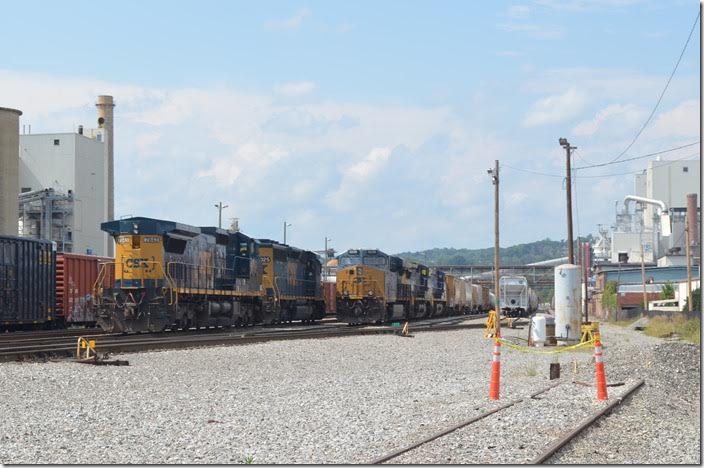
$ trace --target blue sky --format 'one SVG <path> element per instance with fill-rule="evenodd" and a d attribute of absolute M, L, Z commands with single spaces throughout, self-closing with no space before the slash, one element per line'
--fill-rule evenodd
<path fill-rule="evenodd" d="M 243 231 L 257 237 L 281 238 L 284 218 L 293 224 L 288 240 L 304 248 L 321 249 L 326 235 L 338 251 L 357 246 L 378 247 L 391 252 L 439 247 L 485 247 L 493 245 L 493 192 L 486 170 L 498 158 L 502 164 L 502 246 L 564 236 L 564 190 L 559 177 L 536 176 L 513 168 L 562 175 L 565 156 L 556 140 L 563 135 L 578 147 L 575 166 L 611 160 L 625 148 L 648 116 L 672 69 L 699 10 L 696 1 L 605 0 L 392 2 L 136 2 L 94 3 L 2 2 L 8 19 L 0 35 L 0 106 L 23 109 L 22 123 L 31 123 L 33 132 L 62 132 L 93 123 L 95 95 L 112 93 L 116 102 L 116 214 L 160 217 L 197 225 L 217 223 L 216 201 L 229 203 L 224 218 L 238 216 Z M 635 156 L 698 141 L 699 26 L 655 117 L 627 154 Z M 613 222 L 613 202 L 632 192 L 633 175 L 610 176 L 645 168 L 643 160 L 582 172 L 593 177 L 575 180 L 580 233 L 596 232 L 596 224 Z M 696 146 L 664 155 L 673 159 L 696 156 Z"/>

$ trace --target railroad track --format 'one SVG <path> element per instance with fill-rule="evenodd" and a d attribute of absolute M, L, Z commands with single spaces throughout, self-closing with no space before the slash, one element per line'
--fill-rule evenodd
<path fill-rule="evenodd" d="M 231 329 L 210 329 L 141 334 L 111 334 L 103 332 L 52 336 L 12 337 L 0 337 L 0 361 L 6 361 L 39 358 L 54 358 L 70 356 L 75 353 L 77 336 L 96 339 L 96 352 L 101 353 L 130 352 L 163 349 L 172 349 L 224 345 L 235 345 L 277 340 L 321 338 L 399 333 L 400 327 L 388 325 L 358 326 L 351 327 L 339 322 L 327 322 L 316 325 L 302 325 L 296 324 L 275 328 L 264 326 L 247 327 Z M 438 318 L 411 322 L 411 332 L 422 331 L 432 331 L 471 328 L 484 328 L 484 323 L 480 319 L 486 315 Z"/>
<path fill-rule="evenodd" d="M 622 394 L 615 398 L 605 407 L 594 412 L 582 420 L 578 425 L 567 431 L 544 447 L 531 459 L 530 464 L 542 464 L 549 460 L 555 453 L 603 416 L 608 414 L 644 384 L 644 380 L 640 379 L 625 390 Z M 516 399 L 507 403 L 489 410 L 460 423 L 436 433 L 415 443 L 372 460 L 369 464 L 380 464 L 388 462 L 452 433 L 498 413 L 517 404 L 531 400 L 540 395 L 545 393 L 564 383 L 558 382 L 533 393 L 527 397 Z M 407 459 L 403 462 L 411 463 Z"/>

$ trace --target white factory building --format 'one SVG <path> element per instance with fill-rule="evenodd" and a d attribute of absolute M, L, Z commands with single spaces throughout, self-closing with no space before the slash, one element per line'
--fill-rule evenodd
<path fill-rule="evenodd" d="M 80 124 L 74 132 L 32 134 L 30 125 L 23 125 L 20 134 L 18 119 L 20 111 L 1 108 L 0 118 L 0 166 L 3 182 L 0 193 L 0 233 L 55 241 L 59 251 L 106 256 L 113 256 L 114 242 L 100 228 L 100 224 L 113 218 L 113 106 L 112 96 L 99 96 L 96 104 L 98 129 L 85 129 Z"/>
<path fill-rule="evenodd" d="M 92 137 L 78 133 L 20 134 L 20 153 L 19 176 L 20 198 L 19 227 L 21 236 L 56 240 L 59 250 L 100 255 L 108 255 L 108 237 L 100 228 L 100 224 L 108 219 L 107 180 L 107 152 L 103 134 L 95 131 Z M 51 233 L 47 232 L 51 225 Z"/>
<path fill-rule="evenodd" d="M 696 200 L 690 209 L 696 219 L 691 226 L 692 238 L 690 242 L 698 245 L 701 197 L 699 192 L 700 176 L 700 160 L 654 160 L 648 162 L 646 170 L 641 174 L 635 175 L 633 193 L 616 202 L 616 222 L 610 226 L 601 225 L 599 230 L 601 237 L 594 247 L 595 262 L 618 263 L 641 263 L 641 251 L 642 249 L 644 262 L 663 266 L 685 265 L 685 226 L 688 203 L 688 195 L 696 194 Z M 698 260 L 699 252 L 693 250 L 692 255 Z"/>

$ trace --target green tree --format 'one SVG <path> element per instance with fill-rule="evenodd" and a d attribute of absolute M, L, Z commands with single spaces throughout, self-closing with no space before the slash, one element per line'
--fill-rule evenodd
<path fill-rule="evenodd" d="M 700 287 L 692 291 L 692 300 L 693 306 L 692 311 L 701 311 L 701 292 Z M 689 310 L 688 305 L 688 298 L 685 298 L 684 306 L 682 310 L 687 311 Z"/>
<path fill-rule="evenodd" d="M 665 300 L 668 299 L 674 299 L 674 295 L 675 293 L 673 285 L 670 281 L 668 281 L 662 286 L 661 293 L 661 299 Z"/>
<path fill-rule="evenodd" d="M 602 305 L 607 311 L 611 312 L 615 312 L 617 308 L 617 291 L 618 283 L 615 281 L 608 281 L 605 286 L 604 291 L 602 295 Z"/>

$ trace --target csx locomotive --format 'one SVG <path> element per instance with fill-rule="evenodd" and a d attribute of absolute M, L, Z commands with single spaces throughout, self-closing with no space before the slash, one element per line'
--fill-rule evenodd
<path fill-rule="evenodd" d="M 494 302 L 494 296 L 486 287 L 472 284 L 466 280 L 420 264 L 405 261 L 398 257 L 388 255 L 376 249 L 352 249 L 338 256 L 338 266 L 336 284 L 336 308 L 338 320 L 352 324 L 371 323 L 380 323 L 398 320 L 416 319 L 485 312 L 489 310 Z"/>
<path fill-rule="evenodd" d="M 115 261 L 104 266 L 96 282 L 94 299 L 98 324 L 105 330 L 122 332 L 161 331 L 168 328 L 184 328 L 208 326 L 229 326 L 264 323 L 269 324 L 295 320 L 310 321 L 324 317 L 324 304 L 320 281 L 321 265 L 316 254 L 266 239 L 254 239 L 244 234 L 213 227 L 196 227 L 169 221 L 139 217 L 101 223 L 101 228 L 114 238 L 116 244 Z M 114 274 L 113 287 L 100 287 L 105 274 Z"/>

